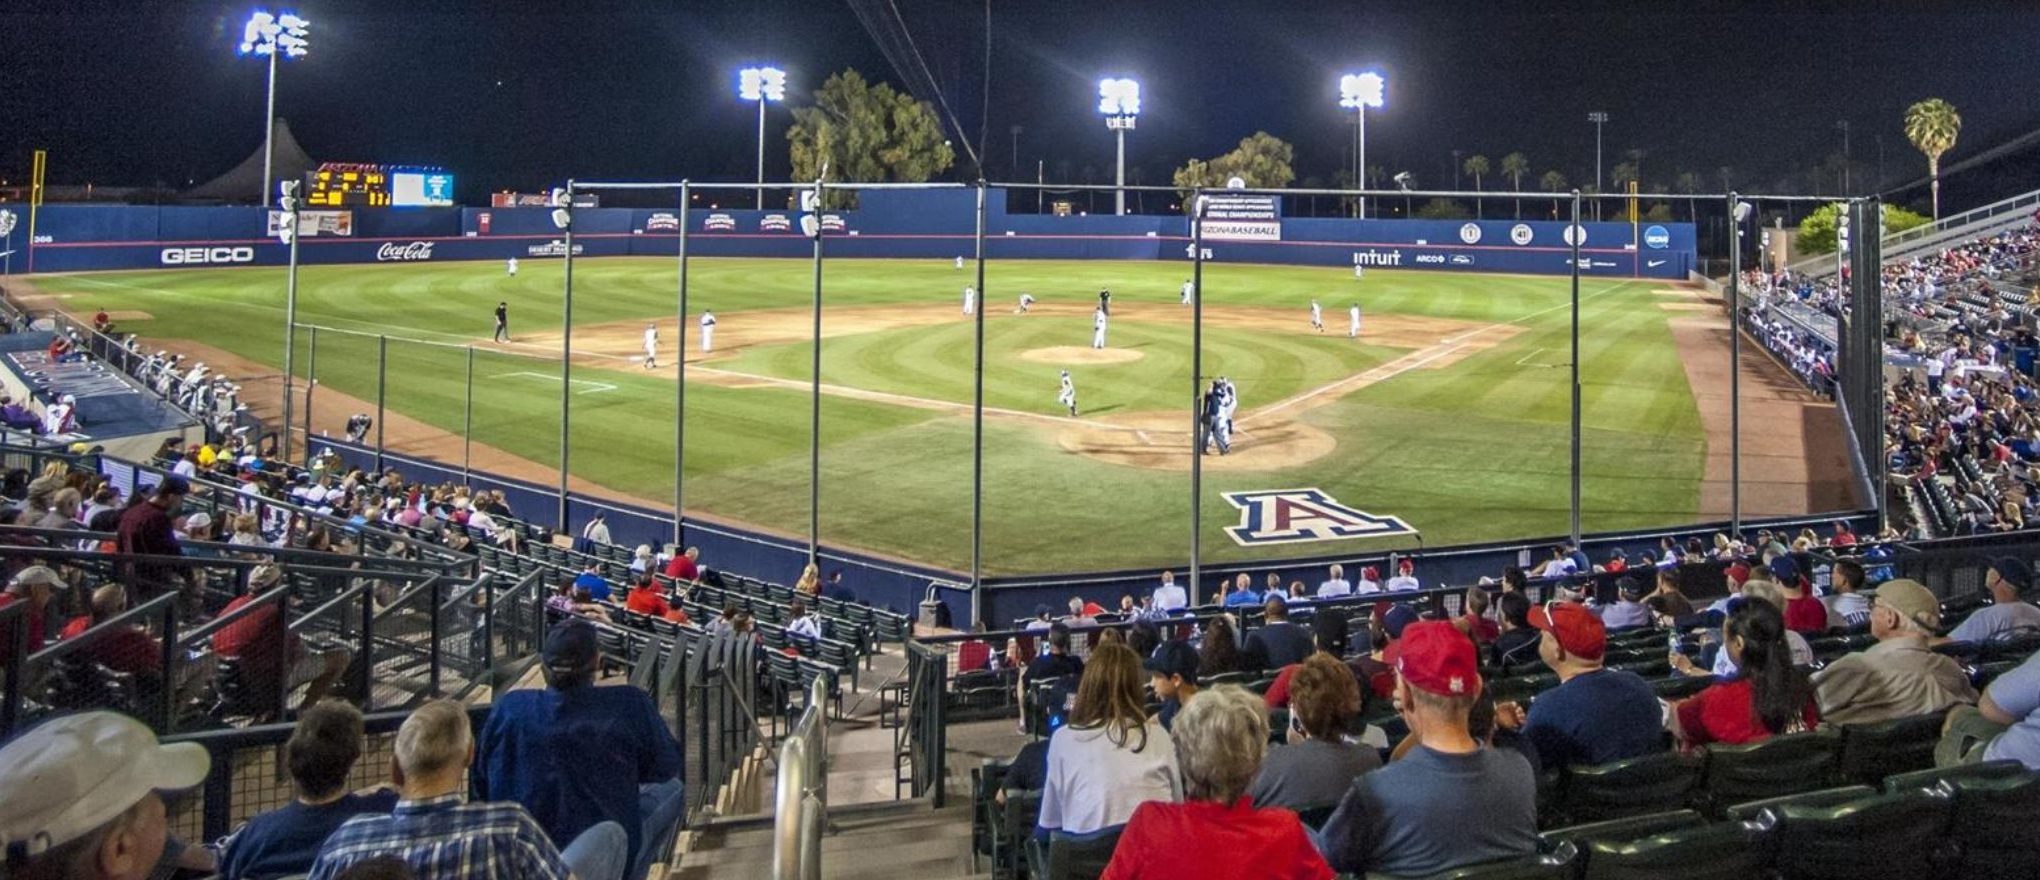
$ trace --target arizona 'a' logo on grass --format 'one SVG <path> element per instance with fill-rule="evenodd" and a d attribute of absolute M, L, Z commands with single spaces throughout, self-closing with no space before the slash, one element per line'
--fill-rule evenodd
<path fill-rule="evenodd" d="M 1374 515 L 1342 504 L 1319 488 L 1224 493 L 1222 497 L 1241 511 L 1239 524 L 1225 529 L 1228 536 L 1242 546 L 1321 541 L 1415 533 L 1414 529 L 1396 517 Z"/>

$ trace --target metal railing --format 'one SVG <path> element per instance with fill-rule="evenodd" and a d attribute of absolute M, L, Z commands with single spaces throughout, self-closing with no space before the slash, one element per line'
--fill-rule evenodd
<path fill-rule="evenodd" d="M 1882 236 L 1883 263 L 1894 263 L 1953 240 L 1975 237 L 2000 224 L 2017 222 L 2014 216 L 2040 208 L 2040 191 L 2032 191 L 1943 218 L 1939 221 Z M 1833 275 L 1838 265 L 1835 253 L 1826 253 L 1801 258 L 1786 266 L 1789 270 L 1824 277 Z"/>
<path fill-rule="evenodd" d="M 821 840 L 827 824 L 827 788 L 828 758 L 826 710 L 828 695 L 824 682 L 818 679 L 808 689 L 806 708 L 780 745 L 776 780 L 773 865 L 773 880 L 818 880 L 821 876 Z"/>

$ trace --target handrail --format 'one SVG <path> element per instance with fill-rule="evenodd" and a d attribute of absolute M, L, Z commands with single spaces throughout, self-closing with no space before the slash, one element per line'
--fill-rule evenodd
<path fill-rule="evenodd" d="M 781 745 L 776 779 L 773 866 L 773 880 L 820 880 L 820 843 L 826 820 L 827 774 L 826 687 L 819 677 L 810 686 L 805 709 Z"/>

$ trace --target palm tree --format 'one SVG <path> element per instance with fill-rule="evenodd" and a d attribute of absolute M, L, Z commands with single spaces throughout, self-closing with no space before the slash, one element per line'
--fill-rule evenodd
<path fill-rule="evenodd" d="M 1954 107 L 1943 99 L 1930 98 L 1911 105 L 1904 115 L 1904 130 L 1909 141 L 1927 157 L 1930 173 L 1934 218 L 1939 221 L 1939 158 L 1954 147 L 1963 121 Z"/>
<path fill-rule="evenodd" d="M 1463 171 L 1475 178 L 1475 188 L 1478 193 L 1482 188 L 1481 180 L 1482 176 L 1490 171 L 1490 164 L 1488 158 L 1481 154 L 1475 154 L 1464 159 Z M 1481 216 L 1481 200 L 1477 195 L 1476 202 L 1476 217 Z"/>
<path fill-rule="evenodd" d="M 1567 177 L 1557 170 L 1549 170 L 1542 175 L 1540 182 L 1543 189 L 1555 194 L 1563 192 L 1568 188 Z M 1559 211 L 1559 199 L 1554 195 L 1553 208 L 1553 219 L 1558 219 Z"/>
<path fill-rule="evenodd" d="M 1515 191 L 1520 192 L 1521 188 L 1520 180 L 1522 175 L 1529 172 L 1529 164 L 1526 156 L 1519 151 L 1505 155 L 1502 159 L 1500 167 L 1503 174 L 1508 175 L 1512 180 L 1511 186 Z M 1515 213 L 1516 219 L 1521 220 L 1521 205 L 1520 198 L 1516 198 Z"/>
<path fill-rule="evenodd" d="M 1681 192 L 1690 196 L 1698 192 L 1702 185 L 1699 175 L 1691 171 L 1682 171 L 1677 175 L 1676 182 L 1677 189 Z M 1689 211 L 1689 222 L 1697 223 L 1697 200 L 1688 199 Z"/>

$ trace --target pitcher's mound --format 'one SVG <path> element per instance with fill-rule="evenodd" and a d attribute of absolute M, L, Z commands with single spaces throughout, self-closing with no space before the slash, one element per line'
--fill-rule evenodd
<path fill-rule="evenodd" d="M 1168 413 L 1135 413 L 1105 417 L 1112 427 L 1086 425 L 1062 430 L 1057 439 L 1063 449 L 1112 464 L 1158 470 L 1189 471 L 1192 436 L 1186 417 Z M 1295 467 L 1329 455 L 1338 445 L 1333 435 L 1303 422 L 1278 420 L 1243 423 L 1227 456 L 1209 455 L 1203 460 L 1206 471 L 1268 471 Z"/>
<path fill-rule="evenodd" d="M 1137 350 L 1110 348 L 1098 349 L 1074 346 L 1055 346 L 1024 351 L 1019 356 L 1025 360 L 1041 363 L 1061 365 L 1080 364 L 1106 364 L 1132 362 L 1143 358 L 1145 354 Z"/>

